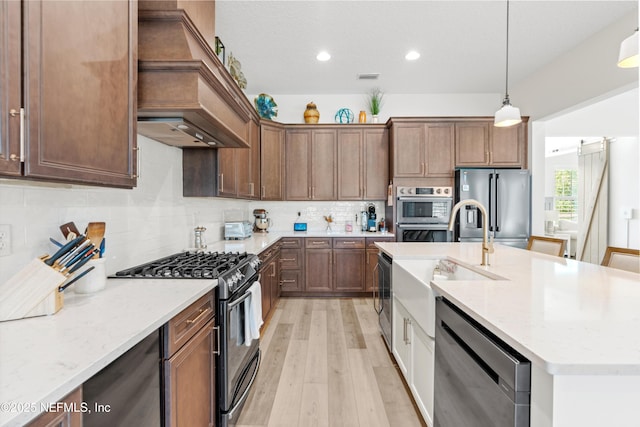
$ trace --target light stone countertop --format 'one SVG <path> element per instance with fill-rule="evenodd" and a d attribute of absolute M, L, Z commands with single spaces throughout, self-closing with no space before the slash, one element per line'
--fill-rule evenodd
<path fill-rule="evenodd" d="M 217 285 L 217 280 L 141 279 L 117 279 L 109 278 L 105 289 L 92 294 L 77 294 L 72 291 L 73 285 L 65 291 L 64 307 L 55 315 L 0 322 L 0 426 L 22 426 L 40 413 L 40 405 L 57 402 L 76 388 Z M 232 241 L 220 241 L 209 244 L 207 251 L 260 253 L 283 237 L 395 237 L 390 233 L 350 232 L 288 232 L 255 233 L 251 239 Z M 17 411 L 20 406 L 28 410 Z M 178 248 L 173 253 L 182 251 Z"/>
<path fill-rule="evenodd" d="M 431 284 L 436 293 L 447 298 L 551 375 L 640 375 L 640 275 L 615 269 L 496 244 L 495 253 L 490 255 L 490 267 L 481 267 L 481 243 L 445 243 L 439 244 L 405 243 L 377 243 L 378 247 L 393 257 L 395 263 L 406 259 L 422 259 L 446 257 L 471 267 L 478 272 L 489 272 L 508 280 L 455 281 L 437 280 Z M 432 278 L 423 278 L 427 285 Z"/>
<path fill-rule="evenodd" d="M 39 414 L 41 403 L 55 403 L 191 304 L 216 286 L 217 280 L 129 279 L 108 279 L 105 289 L 92 294 L 77 294 L 65 290 L 64 306 L 56 315 L 28 318 L 0 323 L 0 426 L 21 426 Z M 27 410 L 19 411 L 20 406 L 26 406 Z"/>

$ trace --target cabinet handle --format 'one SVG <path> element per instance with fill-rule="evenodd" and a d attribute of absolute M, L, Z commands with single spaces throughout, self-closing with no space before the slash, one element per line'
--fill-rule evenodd
<path fill-rule="evenodd" d="M 20 108 L 19 111 L 19 143 L 20 147 L 19 160 L 20 162 L 24 162 L 25 156 L 25 112 L 24 108 Z M 12 116 L 13 118 L 13 113 Z"/>
<path fill-rule="evenodd" d="M 11 154 L 9 158 L 12 161 L 19 161 L 19 156 L 15 154 Z"/>
<path fill-rule="evenodd" d="M 411 337 L 408 328 L 407 329 L 407 344 L 411 344 Z M 411 320 L 409 317 L 407 320 L 407 326 L 411 326 L 412 324 Z"/>
<path fill-rule="evenodd" d="M 189 319 L 185 322 L 188 324 L 193 324 L 197 322 L 207 311 L 206 309 L 202 308 L 199 310 L 199 314 L 193 319 Z"/>
<path fill-rule="evenodd" d="M 282 258 L 281 257 L 280 262 L 292 262 L 297 260 L 294 258 Z"/>
<path fill-rule="evenodd" d="M 132 176 L 132 178 L 140 178 L 141 174 L 140 175 L 141 167 L 141 151 L 139 146 L 133 148 L 133 151 L 136 152 L 136 168 L 135 172 Z"/>
<path fill-rule="evenodd" d="M 376 282 L 378 277 L 377 277 L 376 273 L 380 274 L 379 273 L 379 266 L 377 263 L 373 270 L 374 274 L 372 276 L 372 280 L 373 298 L 374 311 L 379 315 L 382 309 L 379 294 L 378 284 Z"/>
<path fill-rule="evenodd" d="M 421 164 L 421 171 L 420 175 L 425 175 L 425 164 L 423 161 Z"/>
<path fill-rule="evenodd" d="M 312 199 L 315 199 L 315 187 L 312 187 L 312 191 L 311 196 Z"/>
<path fill-rule="evenodd" d="M 219 192 L 223 192 L 224 190 L 224 174 L 223 173 L 219 174 L 220 177 Z"/>
<path fill-rule="evenodd" d="M 275 277 L 276 275 L 276 267 L 274 262 L 271 266 L 272 266 L 272 271 L 273 271 L 271 275 L 269 276 L 271 277 Z"/>
<path fill-rule="evenodd" d="M 358 242 L 352 241 L 344 241 L 341 243 L 346 244 L 355 244 Z"/>
<path fill-rule="evenodd" d="M 407 318 L 403 318 L 403 341 L 406 345 L 407 343 Z"/>
<path fill-rule="evenodd" d="M 297 281 L 293 279 L 289 279 L 291 280 L 281 280 L 280 282 L 281 284 L 286 283 L 294 283 Z"/>
<path fill-rule="evenodd" d="M 311 198 L 311 187 L 308 187 L 308 198 Z"/>
<path fill-rule="evenodd" d="M 320 244 L 325 244 L 325 242 L 323 241 L 312 241 L 311 243 L 315 245 Z"/>
<path fill-rule="evenodd" d="M 265 186 L 261 186 L 261 198 L 265 198 Z"/>
<path fill-rule="evenodd" d="M 220 355 L 220 333 L 219 328 L 218 326 L 214 326 L 213 329 L 215 331 L 216 335 L 216 348 L 213 352 L 214 355 Z"/>
<path fill-rule="evenodd" d="M 252 183 L 249 183 L 249 194 L 252 196 L 254 196 L 254 183 L 250 182 Z"/>

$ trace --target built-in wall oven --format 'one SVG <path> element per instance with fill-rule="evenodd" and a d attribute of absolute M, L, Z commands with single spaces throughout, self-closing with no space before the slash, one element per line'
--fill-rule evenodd
<path fill-rule="evenodd" d="M 451 187 L 397 187 L 396 210 L 396 241 L 401 242 L 451 242 L 454 234 L 448 230 L 448 224 L 453 203 L 453 192 Z"/>

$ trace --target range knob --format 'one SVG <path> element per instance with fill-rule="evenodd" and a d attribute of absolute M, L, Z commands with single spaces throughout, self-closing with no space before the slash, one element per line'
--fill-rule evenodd
<path fill-rule="evenodd" d="M 449 194 L 449 188 L 445 188 L 444 191 L 445 194 Z"/>
<path fill-rule="evenodd" d="M 442 190 L 440 189 L 442 188 L 438 188 L 435 190 L 436 194 L 440 194 Z"/>
<path fill-rule="evenodd" d="M 233 289 L 237 283 L 238 279 L 234 276 L 236 275 L 231 275 L 226 281 L 228 289 Z"/>

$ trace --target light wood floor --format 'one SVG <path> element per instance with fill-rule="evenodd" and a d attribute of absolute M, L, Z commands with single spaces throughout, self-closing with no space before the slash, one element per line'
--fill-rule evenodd
<path fill-rule="evenodd" d="M 373 427 L 380 426 L 399 427 L 426 426 L 414 407 L 380 334 L 372 300 L 367 298 L 344 299 L 282 298 L 263 334 L 261 341 L 262 364 L 236 427 L 309 427 L 316 426 Z"/>

